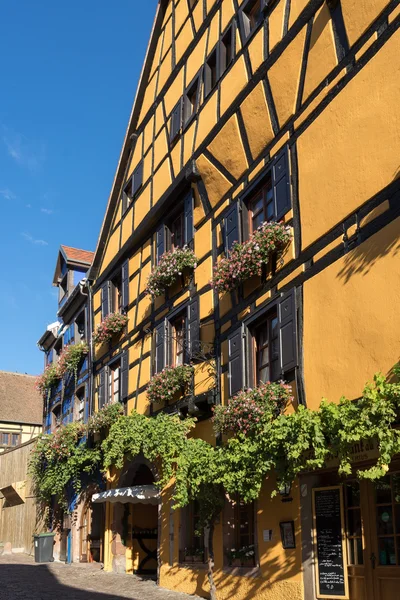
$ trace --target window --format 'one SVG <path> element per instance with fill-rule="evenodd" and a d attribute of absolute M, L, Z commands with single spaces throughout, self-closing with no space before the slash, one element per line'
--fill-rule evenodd
<path fill-rule="evenodd" d="M 18 445 L 20 442 L 20 438 L 21 438 L 20 434 L 11 434 L 11 444 L 13 447 Z"/>
<path fill-rule="evenodd" d="M 76 391 L 76 421 L 84 423 L 85 413 L 85 402 L 86 396 L 85 391 L 85 386 L 83 386 L 83 387 Z"/>
<path fill-rule="evenodd" d="M 250 233 L 254 232 L 263 223 L 272 220 L 275 216 L 271 175 L 269 174 L 266 183 L 253 199 L 249 200 L 249 219 Z"/>
<path fill-rule="evenodd" d="M 175 366 L 184 364 L 193 358 L 199 347 L 200 334 L 199 301 L 198 297 L 194 297 L 183 310 L 159 323 L 154 330 L 153 349 L 153 373 L 158 373 L 162 371 L 166 365 Z"/>
<path fill-rule="evenodd" d="M 62 337 L 59 337 L 54 346 L 54 351 L 57 357 L 59 357 L 62 351 Z"/>
<path fill-rule="evenodd" d="M 188 506 L 181 510 L 182 518 L 181 537 L 180 544 L 181 548 L 180 553 L 180 562 L 190 562 L 201 563 L 205 562 L 204 531 L 200 529 L 199 524 L 200 520 L 199 516 L 200 510 L 200 506 L 198 501 L 193 501 Z"/>
<path fill-rule="evenodd" d="M 243 8 L 242 13 L 243 23 L 245 36 L 248 37 L 252 31 L 254 31 L 259 23 L 262 17 L 261 0 L 249 0 Z"/>
<path fill-rule="evenodd" d="M 109 367 L 108 380 L 108 401 L 112 403 L 120 402 L 120 361 L 116 361 Z"/>
<path fill-rule="evenodd" d="M 182 314 L 171 322 L 171 366 L 182 366 L 186 361 L 186 349 L 187 327 L 187 319 L 186 314 Z"/>
<path fill-rule="evenodd" d="M 278 328 L 278 320 L 276 311 L 272 311 L 265 319 L 262 324 L 255 328 L 252 338 L 253 340 L 254 364 L 254 384 L 270 381 L 276 381 L 280 376 L 279 351 Z"/>
<path fill-rule="evenodd" d="M 170 232 L 171 230 L 171 248 L 172 250 L 183 247 L 184 243 L 184 217 L 183 212 L 180 212 L 178 216 L 174 219 L 171 225 Z"/>
<path fill-rule="evenodd" d="M 122 195 L 122 214 L 124 214 L 132 201 L 133 197 L 133 184 L 132 177 L 131 177 L 126 184 L 123 190 Z"/>
<path fill-rule="evenodd" d="M 111 279 L 111 280 L 104 283 L 101 289 L 101 303 L 102 321 L 111 312 L 125 312 L 129 305 L 129 261 L 125 261 L 120 268 Z"/>
<path fill-rule="evenodd" d="M 111 296 L 111 312 L 122 312 L 122 273 L 120 272 L 112 279 L 110 288 Z"/>
<path fill-rule="evenodd" d="M 57 427 L 61 424 L 61 406 L 60 404 L 54 408 L 52 412 L 52 429 L 56 428 Z"/>
<path fill-rule="evenodd" d="M 232 396 L 245 387 L 253 387 L 262 381 L 276 381 L 282 377 L 289 378 L 293 376 L 293 370 L 298 366 L 297 337 L 296 290 L 294 288 L 275 303 L 254 322 L 249 324 L 243 323 L 228 336 L 228 369 L 229 395 Z"/>
<path fill-rule="evenodd" d="M 70 325 L 69 325 L 63 336 L 63 342 L 64 346 L 72 344 L 75 342 L 75 327 L 74 323 Z"/>
<path fill-rule="evenodd" d="M 206 62 L 205 66 L 204 77 L 204 83 L 205 87 L 204 96 L 207 97 L 216 85 L 218 77 L 217 70 L 217 51 L 215 49 Z"/>
<path fill-rule="evenodd" d="M 227 31 L 222 38 L 220 45 L 220 74 L 222 75 L 234 59 L 234 29 L 231 25 Z"/>
<path fill-rule="evenodd" d="M 242 501 L 238 495 L 234 495 L 231 500 L 225 502 L 223 514 L 223 541 L 226 552 L 224 559 L 229 566 L 236 567 L 254 567 L 256 563 L 255 534 L 255 522 L 256 514 L 254 502 L 246 504 Z M 246 550 L 246 552 L 241 553 L 242 550 Z"/>
<path fill-rule="evenodd" d="M 133 199 L 137 194 L 140 189 L 141 189 L 143 182 L 143 161 L 140 161 L 133 174 L 133 189 L 132 187 Z"/>
<path fill-rule="evenodd" d="M 162 255 L 167 251 L 191 244 L 194 235 L 193 224 L 193 195 L 192 190 L 189 190 L 181 201 L 178 201 L 178 207 L 168 220 L 159 227 L 156 233 L 156 262 L 158 263 Z"/>
<path fill-rule="evenodd" d="M 143 160 L 139 162 L 131 177 L 125 185 L 122 194 L 122 214 L 124 214 L 127 210 L 141 188 L 143 183 Z"/>
<path fill-rule="evenodd" d="M 246 504 L 240 499 L 236 497 L 235 510 L 235 547 L 240 549 L 245 547 L 254 546 L 254 502 Z"/>
<path fill-rule="evenodd" d="M 291 208 L 291 191 L 287 149 L 284 149 L 271 163 L 265 172 L 261 173 L 257 179 L 244 191 L 239 200 L 231 204 L 225 213 L 224 222 L 224 243 L 226 255 L 228 254 L 234 242 L 241 242 L 264 222 L 274 220 L 279 221 Z"/>
<path fill-rule="evenodd" d="M 128 396 L 128 383 L 129 371 L 128 352 L 126 351 L 121 354 L 119 358 L 102 369 L 98 374 L 98 408 L 101 409 L 108 403 L 113 402 L 124 402 Z"/>
<path fill-rule="evenodd" d="M 9 442 L 10 434 L 5 432 L 0 432 L 0 446 L 4 447 L 8 447 L 9 446 Z"/>
<path fill-rule="evenodd" d="M 86 339 L 86 319 L 85 310 L 83 310 L 78 316 L 76 319 L 76 323 L 77 331 L 81 339 Z"/>
<path fill-rule="evenodd" d="M 186 125 L 189 121 L 196 112 L 197 110 L 198 98 L 199 82 L 198 76 L 188 89 L 185 95 L 184 108 L 184 121 Z"/>

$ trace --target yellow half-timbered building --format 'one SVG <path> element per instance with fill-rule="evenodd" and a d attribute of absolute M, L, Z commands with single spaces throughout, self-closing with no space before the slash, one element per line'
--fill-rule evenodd
<path fill-rule="evenodd" d="M 389 372 L 399 357 L 399 341 L 400 127 L 400 14 L 398 0 L 161 0 L 92 266 L 94 328 L 110 313 L 125 312 L 129 320 L 125 330 L 109 343 L 95 347 L 95 411 L 111 400 L 123 401 L 126 408 L 150 415 L 160 410 L 198 416 L 195 435 L 216 444 L 210 419 L 213 405 L 224 403 L 242 387 L 256 385 L 259 381 L 285 379 L 293 388 L 292 412 L 300 404 L 317 409 L 323 396 L 337 402 L 342 395 L 354 400 L 375 371 Z M 258 501 L 252 505 L 227 504 L 216 526 L 214 546 L 218 599 L 311 600 L 317 597 L 348 597 L 354 600 L 391 600 L 400 598 L 400 508 L 395 493 L 396 471 L 388 475 L 382 506 L 372 484 L 344 484 L 343 518 L 347 524 L 347 565 L 345 592 L 337 596 L 317 590 L 313 538 L 313 497 L 316 489 L 337 485 L 337 475 L 331 471 L 304 475 L 287 494 L 271 499 L 272 478 L 266 481 Z M 166 499 L 161 506 L 106 504 L 105 569 L 144 573 L 157 569 L 161 586 L 208 597 L 206 570 L 195 538 L 196 506 L 174 512 Z M 234 242 L 245 242 L 263 222 L 281 221 L 292 236 L 281 261 L 271 260 L 260 275 L 244 280 L 234 291 L 220 292 L 211 286 L 214 266 L 229 254 Z M 195 364 L 193 392 L 162 407 L 150 405 L 145 390 L 154 375 L 167 366 L 178 366 L 190 360 Z M 146 294 L 147 279 L 166 252 L 187 247 L 195 253 L 196 269 L 182 273 L 160 297 Z M 153 466 L 136 461 L 108 486 L 118 488 L 154 482 Z M 248 545 L 257 548 L 251 564 L 237 566 L 227 563 L 226 549 Z M 130 531 L 145 530 L 149 533 L 146 550 L 122 530 L 127 510 Z M 368 461 L 370 449 L 358 449 L 358 460 Z M 392 526 L 381 527 L 382 513 Z"/>

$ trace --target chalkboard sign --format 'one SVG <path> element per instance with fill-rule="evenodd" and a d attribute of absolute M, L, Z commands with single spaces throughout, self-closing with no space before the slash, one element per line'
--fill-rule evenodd
<path fill-rule="evenodd" d="M 344 541 L 344 526 L 343 499 L 341 485 L 332 487 L 318 488 L 313 489 L 314 538 L 316 557 L 316 582 L 318 598 L 349 599 L 348 590 L 347 563 L 346 548 Z"/>

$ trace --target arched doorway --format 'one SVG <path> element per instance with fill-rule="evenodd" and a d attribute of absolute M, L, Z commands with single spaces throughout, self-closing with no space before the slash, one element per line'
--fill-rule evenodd
<path fill-rule="evenodd" d="M 104 504 L 92 504 L 88 502 L 83 510 L 80 527 L 80 562 L 103 562 L 104 533 L 105 525 L 105 508 Z"/>

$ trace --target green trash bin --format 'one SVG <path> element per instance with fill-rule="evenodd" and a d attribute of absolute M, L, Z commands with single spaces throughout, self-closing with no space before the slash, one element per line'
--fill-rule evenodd
<path fill-rule="evenodd" d="M 43 533 L 41 534 L 34 535 L 34 554 L 36 563 L 46 563 L 54 561 L 53 554 L 53 549 L 55 533 Z"/>

